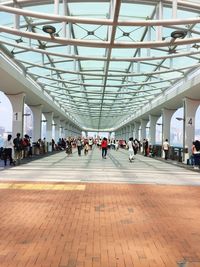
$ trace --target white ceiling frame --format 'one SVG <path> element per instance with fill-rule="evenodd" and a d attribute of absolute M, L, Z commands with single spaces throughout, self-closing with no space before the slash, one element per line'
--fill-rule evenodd
<path fill-rule="evenodd" d="M 161 74 L 169 73 L 173 72 L 178 72 L 191 69 L 195 67 L 196 68 L 200 67 L 200 63 L 197 64 L 179 68 L 169 68 L 168 70 L 151 72 L 141 73 L 137 73 L 133 72 L 120 74 L 108 74 L 107 77 L 132 77 L 145 76 Z M 30 68 L 37 67 L 51 70 L 55 70 L 68 74 L 77 74 L 89 76 L 94 77 L 103 77 L 106 75 L 104 74 L 97 74 L 89 72 L 84 71 L 80 71 L 74 72 L 75 71 L 70 71 L 58 68 L 48 67 L 44 65 L 37 64 L 30 62 L 22 60 L 18 60 L 19 62 L 30 65 L 31 66 L 26 68 L 29 69 Z M 55 64 L 59 62 L 54 61 Z M 114 73 L 114 70 L 113 71 Z"/>
<path fill-rule="evenodd" d="M 199 6 L 196 2 L 198 1 L 190 1 L 190 0 L 186 2 L 187 1 L 178 0 L 177 1 L 179 5 L 182 9 L 187 9 L 189 8 L 195 10 L 195 9 L 199 9 Z M 21 4 L 24 6 L 32 6 L 36 5 L 41 4 L 41 0 L 17 0 L 19 4 Z M 154 6 L 157 2 L 157 0 L 141 0 L 140 2 L 143 4 L 149 5 L 153 4 Z M 9 6 L 11 6 L 13 5 L 13 1 L 4 0 L 0 0 L 0 3 L 3 3 Z M 165 5 L 171 7 L 174 0 L 162 0 Z M 138 3 L 138 1 L 136 0 L 126 0 L 125 3 Z M 48 4 L 53 2 L 50 0 L 43 0 L 42 3 L 43 4 Z M 99 2 L 109 2 L 109 0 L 96 0 L 97 4 Z M 72 1 L 67 0 L 71 3 L 79 2 L 83 2 L 84 1 L 70 0 Z M 90 2 L 91 0 L 87 1 Z"/>
<path fill-rule="evenodd" d="M 64 45 L 70 45 L 92 47 L 107 48 L 111 47 L 111 46 L 110 42 L 106 41 L 99 42 L 91 40 L 92 41 L 88 41 L 80 39 L 68 39 L 56 37 L 51 37 L 43 35 L 30 32 L 23 32 L 18 30 L 3 26 L 0 26 L 0 32 L 4 32 L 10 34 L 17 35 L 17 36 L 29 38 L 37 40 L 42 40 L 42 41 L 58 43 Z M 148 48 L 165 47 L 182 45 L 198 43 L 200 42 L 200 37 L 198 38 L 187 38 L 178 40 L 178 39 L 174 40 L 173 42 L 171 41 L 160 41 L 138 42 L 131 43 L 126 42 L 115 42 L 112 44 L 112 48 Z"/>
<path fill-rule="evenodd" d="M 123 100 L 131 100 L 131 97 L 124 97 L 120 99 L 110 98 L 116 96 L 114 95 L 116 94 L 110 94 L 105 96 L 104 100 L 107 101 L 116 100 L 116 102 L 121 102 Z M 64 94 L 58 91 L 51 91 L 47 89 L 46 91 L 49 93 L 53 93 L 54 94 L 50 94 L 54 97 L 55 97 L 61 96 L 66 97 L 62 99 L 67 99 L 65 98 L 69 96 L 66 94 Z M 100 98 L 96 98 L 91 96 L 85 97 L 84 97 L 77 95 L 73 95 L 74 97 L 79 98 L 85 100 L 101 100 Z M 145 92 L 142 92 L 142 96 L 143 97 L 145 97 L 145 94 L 147 94 L 147 96 L 152 96 L 152 95 L 154 96 L 155 94 L 152 94 L 154 93 L 147 91 L 143 91 Z M 141 93 L 141 92 L 138 92 L 136 93 L 129 94 L 132 95 L 134 94 L 134 100 L 140 98 L 141 98 L 141 97 L 141 95 L 136 96 L 138 95 L 136 94 L 141 94 Z M 124 102 L 125 108 L 127 103 L 125 103 Z M 105 97 L 109 97 L 109 98 L 107 98 Z M 88 104 L 87 101 L 86 104 Z M 158 94 L 157 92 L 156 95 L 157 93 Z"/>
<path fill-rule="evenodd" d="M 45 76 L 33 73 L 34 72 L 27 71 L 27 74 L 29 74 L 39 78 L 43 78 L 48 80 L 57 81 L 61 83 L 66 83 L 76 85 L 81 85 L 91 87 L 102 87 L 102 85 L 92 84 L 73 82 L 68 80 L 64 80 L 52 78 Z M 146 82 L 142 83 L 129 83 L 128 85 L 126 84 L 108 85 L 105 86 L 107 87 L 116 87 L 120 88 L 124 87 L 126 88 L 127 86 L 130 87 L 145 85 L 161 83 L 175 80 L 178 78 L 172 78 L 170 79 L 165 79 L 157 81 Z"/>
<path fill-rule="evenodd" d="M 36 39 L 42 42 L 50 42 L 60 46 L 57 44 L 66 45 L 80 46 L 89 47 L 106 48 L 108 52 L 106 57 L 96 57 L 73 55 L 67 55 L 65 58 L 77 60 L 75 62 L 81 64 L 81 60 L 89 60 L 93 61 L 97 60 L 104 61 L 106 66 L 104 74 L 101 69 L 98 76 L 97 74 L 97 70 L 94 69 L 90 71 L 86 64 L 84 64 L 86 71 L 84 71 L 80 68 L 70 72 L 61 70 L 56 68 L 58 62 L 55 62 L 53 56 L 57 56 L 59 54 L 59 57 L 63 57 L 63 54 L 59 53 L 44 51 L 30 47 L 31 50 L 25 46 L 19 44 L 18 48 L 27 51 L 19 51 L 19 56 L 20 58 L 20 53 L 28 52 L 29 51 L 38 52 L 42 55 L 52 56 L 53 65 L 44 63 L 45 65 L 41 68 L 51 71 L 56 72 L 58 76 L 58 79 L 51 78 L 44 76 L 40 76 L 47 81 L 48 79 L 52 82 L 71 83 L 71 88 L 73 85 L 79 86 L 87 86 L 87 94 L 82 97 L 78 95 L 84 92 L 81 90 L 75 90 L 69 89 L 68 85 L 64 88 L 59 86 L 54 87 L 50 84 L 37 82 L 45 86 L 45 91 L 60 103 L 62 103 L 66 110 L 70 108 L 75 111 L 71 114 L 76 114 L 80 116 L 85 115 L 83 122 L 87 120 L 87 115 L 85 112 L 88 107 L 94 112 L 95 116 L 98 110 L 98 106 L 101 102 L 101 108 L 100 117 L 106 116 L 107 120 L 103 121 L 102 126 L 99 119 L 99 128 L 101 128 L 110 122 L 114 123 L 110 115 L 114 113 L 109 109 L 112 105 L 116 116 L 120 113 L 125 112 L 126 118 L 126 123 L 128 119 L 127 118 L 131 113 L 131 108 L 134 112 L 138 107 L 138 105 L 142 106 L 147 103 L 162 91 L 166 90 L 168 82 L 172 82 L 178 79 L 166 79 L 149 82 L 147 77 L 147 83 L 143 78 L 141 83 L 135 83 L 131 82 L 127 84 L 127 77 L 132 77 L 151 76 L 152 74 L 157 75 L 164 73 L 169 73 L 180 70 L 184 72 L 188 71 L 200 65 L 200 63 L 194 65 L 190 67 L 179 68 L 175 70 L 171 68 L 166 71 L 160 71 L 160 70 L 153 72 L 151 67 L 151 71 L 149 75 L 146 73 L 133 73 L 134 69 L 128 69 L 124 67 L 124 70 L 118 70 L 121 74 L 117 74 L 117 67 L 114 65 L 113 69 L 109 69 L 109 62 L 113 61 L 116 62 L 125 61 L 124 58 L 111 58 L 111 52 L 113 48 L 134 48 L 139 49 L 146 48 L 150 49 L 153 48 L 157 49 L 163 47 L 168 49 L 169 45 L 175 47 L 178 45 L 191 45 L 195 43 L 200 43 L 200 38 L 190 38 L 172 40 L 170 41 L 164 40 L 151 41 L 151 35 L 147 41 L 143 42 L 143 39 L 139 38 L 141 40 L 134 43 L 128 42 L 115 42 L 115 31 L 117 26 L 137 26 L 141 24 L 142 26 L 147 27 L 156 26 L 157 31 L 166 25 L 170 26 L 174 29 L 174 25 L 182 25 L 183 31 L 185 26 L 190 24 L 192 28 L 197 23 L 196 17 L 192 19 L 193 23 L 189 23 L 190 19 L 181 19 L 180 21 L 174 18 L 173 14 L 177 11 L 177 4 L 180 10 L 180 4 L 183 1 L 176 1 L 176 4 L 171 1 L 160 1 L 158 5 L 160 9 L 158 17 L 159 21 L 155 20 L 133 21 L 118 21 L 115 16 L 108 19 L 93 19 L 64 16 L 59 16 L 59 8 L 60 2 L 67 6 L 67 3 L 72 3 L 75 1 L 66 0 L 58 1 L 60 0 L 46 1 L 45 0 L 40 2 L 51 3 L 54 2 L 55 12 L 57 15 L 44 14 L 40 13 L 32 12 L 33 16 L 25 15 L 33 18 L 35 13 L 39 19 L 44 15 L 47 19 L 46 23 L 48 24 L 48 20 L 53 21 L 61 22 L 66 31 L 66 24 L 68 23 L 67 28 L 70 22 L 73 28 L 73 23 L 80 23 L 98 25 L 105 25 L 112 28 L 112 37 L 105 41 L 99 41 L 97 42 L 92 40 L 88 41 L 84 40 L 76 39 L 76 36 L 69 36 L 63 35 L 64 38 L 50 36 L 44 33 L 40 34 L 36 34 L 31 32 L 26 32 L 23 28 L 12 29 L 8 27 L 0 27 L 0 31 L 22 37 L 25 34 L 31 34 L 26 38 L 32 39 Z M 172 59 L 186 55 L 187 56 L 199 55 L 200 51 L 188 51 L 185 53 L 166 55 L 164 49 L 161 52 L 164 56 L 150 57 L 150 54 L 147 54 L 147 57 L 142 57 L 144 51 L 143 49 L 140 57 L 139 53 L 136 58 L 127 58 L 127 62 L 131 63 L 136 62 L 146 64 L 143 62 L 158 59 L 163 63 L 165 59 Z M 163 6 L 166 6 L 169 5 L 172 11 L 173 20 L 162 20 L 162 12 Z M 91 86 L 97 89 L 102 88 L 102 85 L 95 84 L 95 77 L 98 77 L 99 79 L 104 78 L 104 89 L 103 94 L 99 92 L 92 92 Z M 142 90 L 138 92 L 135 87 L 154 84 L 163 83 L 164 81 L 163 88 L 152 88 L 148 87 L 142 88 Z M 74 77 L 69 77 L 70 74 L 82 75 L 82 82 L 78 78 L 78 82 L 73 82 L 73 78 Z M 31 71 L 25 73 L 30 74 L 30 73 L 35 77 L 39 77 L 32 72 L 34 67 L 41 67 L 34 65 L 28 64 L 27 69 L 31 69 Z M 111 86 L 112 80 L 117 81 L 120 77 L 124 77 L 125 85 L 121 82 L 117 83 L 117 86 L 113 84 Z M 14 17 L 25 16 L 17 12 L 19 9 L 10 7 L 14 12 Z M 142 1 L 141 2 L 155 5 L 159 1 Z M 110 88 L 122 89 L 123 92 L 112 92 Z M 30 0 L 28 4 L 34 5 L 39 2 Z M 120 7 L 121 0 L 114 0 L 113 3 L 115 2 Z M 54 45 L 47 44 L 47 49 L 53 49 Z M 121 97 L 117 99 L 113 98 L 116 102 L 112 102 L 112 98 L 116 95 Z M 46 87 L 58 88 L 53 91 L 46 89 Z M 78 108 L 78 105 L 84 111 L 81 115 Z M 30 14 L 30 11 L 20 9 L 20 13 L 25 11 L 25 12 Z M 71 101 L 73 99 L 76 101 L 76 108 Z M 67 79 L 72 78 L 72 81 L 63 80 L 64 76 Z M 161 39 L 162 35 L 160 31 L 158 39 Z M 189 60 L 187 64 L 192 62 L 196 63 L 196 61 Z M 129 3 L 137 3 L 139 2 L 134 0 Z M 94 83 L 89 83 L 90 79 L 94 80 Z M 98 96 L 102 96 L 101 101 L 98 100 Z M 10 44 L 13 48 L 18 46 Z M 2 44 L 7 44 L 2 39 Z M 25 2 L 18 0 L 20 4 Z M 159 51 L 155 51 L 155 55 L 159 53 Z M 126 65 L 127 64 L 122 64 L 121 68 Z M 95 119 L 94 124 L 96 125 L 97 121 Z M 170 32 L 170 28 L 165 30 Z M 14 56 L 18 51 L 14 51 Z M 123 3 L 130 2 L 125 0 Z M 60 19 L 64 17 L 64 21 Z M 12 36 L 13 40 L 16 36 Z M 18 56 L 13 60 L 17 60 Z M 58 91 L 62 89 L 62 93 Z M 37 21 L 36 21 L 35 25 L 37 26 Z M 12 30 L 14 32 L 7 32 Z M 69 32 L 64 31 L 62 32 L 69 33 Z M 72 97 L 70 101 L 69 96 Z M 196 11 L 198 10 L 196 5 Z M 156 61 L 155 64 L 159 64 Z M 147 71 L 149 68 L 147 65 Z M 179 79 L 184 76 L 180 76 Z M 68 94 L 65 95 L 66 91 Z M 199 16 L 198 18 L 200 22 Z M 123 72 L 127 71 L 127 73 Z M 1 4 L 0 9 L 1 11 Z"/>
<path fill-rule="evenodd" d="M 179 19 L 161 20 L 145 20 L 123 21 L 117 20 L 119 21 L 115 22 L 111 19 L 88 19 L 83 18 L 66 16 L 54 15 L 43 13 L 34 12 L 17 8 L 9 7 L 4 5 L 0 5 L 0 11 L 2 11 L 20 15 L 50 20 L 61 22 L 69 22 L 74 23 L 89 24 L 113 26 L 161 26 L 174 25 L 195 24 L 200 22 L 200 18 Z"/>
<path fill-rule="evenodd" d="M 124 95 L 129 94 L 134 94 L 148 92 L 156 91 L 165 89 L 168 87 L 164 88 L 162 87 L 160 88 L 155 88 L 148 90 L 143 90 L 145 91 L 139 90 L 141 91 L 133 90 L 128 89 L 131 91 L 121 92 L 109 91 L 105 92 L 105 96 L 107 94 L 111 94 L 113 95 L 117 94 L 121 95 L 120 94 Z M 44 86 L 52 87 L 58 89 L 60 89 L 60 87 L 52 85 L 53 84 L 49 84 L 42 82 L 41 84 L 40 82 L 38 83 Z M 103 94 L 101 92 L 91 91 L 87 91 L 88 94 L 98 94 L 96 95 L 101 94 L 99 95 Z M 70 91 L 76 93 L 82 93 L 82 91 L 74 90 L 70 89 L 71 87 L 69 88 L 68 86 L 67 91 Z M 56 90 L 52 91 L 48 89 L 45 90 L 47 91 L 54 92 L 58 91 Z M 77 88 L 79 88 L 78 86 Z"/>
<path fill-rule="evenodd" d="M 9 46 L 15 47 L 21 49 L 25 49 L 25 50 L 39 53 L 57 56 L 59 56 L 63 58 L 77 59 L 82 60 L 92 60 L 101 61 L 105 61 L 108 59 L 105 57 L 98 57 L 88 56 L 70 55 L 65 55 L 61 53 L 52 52 L 37 48 L 33 48 L 28 46 L 21 45 L 0 40 L 0 44 L 5 44 Z M 151 61 L 163 59 L 173 58 L 196 55 L 200 54 L 200 51 L 190 51 L 192 52 L 187 52 L 171 54 L 164 56 L 143 57 L 138 57 L 132 58 L 134 57 L 129 58 L 125 57 L 126 58 L 120 57 L 111 57 L 110 60 L 111 61 L 115 62 L 118 61 L 136 62 L 141 61 Z"/>

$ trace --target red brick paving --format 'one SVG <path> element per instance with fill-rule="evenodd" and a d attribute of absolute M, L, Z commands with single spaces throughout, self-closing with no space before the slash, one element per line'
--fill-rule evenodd
<path fill-rule="evenodd" d="M 4 189 L 0 190 L 0 267 L 178 267 L 177 263 L 185 259 L 188 263 L 187 267 L 200 266 L 200 187 L 178 186 L 139 185 L 117 184 L 86 184 L 86 189 L 82 191 L 70 191 L 14 190 Z"/>

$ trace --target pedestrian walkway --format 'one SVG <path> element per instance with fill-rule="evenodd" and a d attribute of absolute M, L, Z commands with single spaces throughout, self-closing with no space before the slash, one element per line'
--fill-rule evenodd
<path fill-rule="evenodd" d="M 100 151 L 96 148 L 86 156 L 79 157 L 75 151 L 71 157 L 62 152 L 15 167 L 2 169 L 0 173 L 0 195 L 1 199 L 0 212 L 0 267 L 128 267 L 200 267 L 200 261 L 200 174 L 183 168 L 150 158 L 137 155 L 133 163 L 128 161 L 128 150 L 110 151 L 107 159 L 102 159 Z"/>

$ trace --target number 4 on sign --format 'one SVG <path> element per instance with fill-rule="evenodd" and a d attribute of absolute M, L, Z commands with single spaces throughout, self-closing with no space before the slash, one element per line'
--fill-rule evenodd
<path fill-rule="evenodd" d="M 191 125 L 192 125 L 192 119 L 191 117 L 188 121 L 188 124 Z"/>

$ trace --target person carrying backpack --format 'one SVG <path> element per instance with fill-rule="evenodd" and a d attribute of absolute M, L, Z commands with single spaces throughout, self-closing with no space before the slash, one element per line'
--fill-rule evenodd
<path fill-rule="evenodd" d="M 14 159 L 17 164 L 20 164 L 22 156 L 22 140 L 20 136 L 20 133 L 17 133 L 16 135 L 16 139 L 15 137 L 13 141 L 14 147 Z"/>

